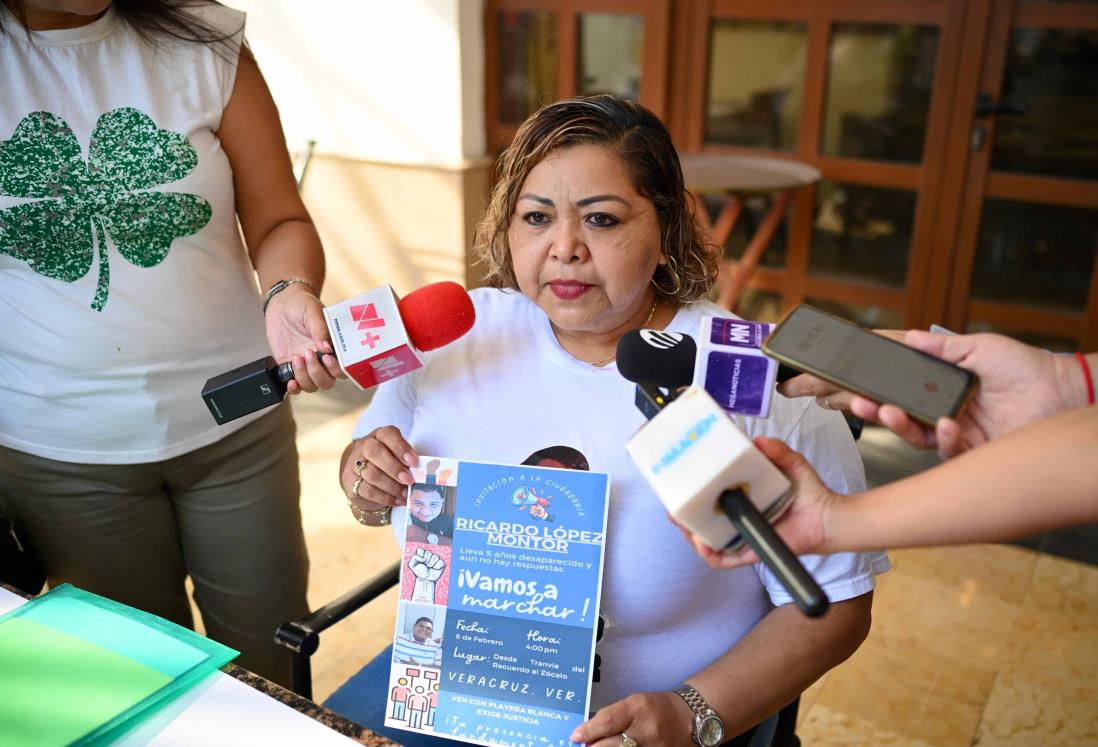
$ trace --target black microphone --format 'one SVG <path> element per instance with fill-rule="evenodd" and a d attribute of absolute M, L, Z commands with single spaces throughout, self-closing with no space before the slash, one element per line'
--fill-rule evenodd
<path fill-rule="evenodd" d="M 691 384 L 696 353 L 696 344 L 690 336 L 678 333 L 643 329 L 627 333 L 619 341 L 616 354 L 617 368 L 623 377 L 637 384 L 635 399 L 635 404 L 649 421 L 677 396 L 679 390 Z"/>
<path fill-rule="evenodd" d="M 788 504 L 789 489 L 767 508 L 767 516 L 762 513 L 741 486 L 721 491 L 717 497 L 717 505 L 739 534 L 724 545 L 729 549 L 746 542 L 779 580 L 802 612 L 810 617 L 822 616 L 830 605 L 827 595 L 774 530 L 768 519 L 776 518 Z M 618 369 L 624 378 L 637 384 L 637 406 L 651 422 L 661 413 L 673 408 L 682 388 L 691 383 L 696 346 L 690 336 L 673 333 L 639 330 L 626 333 L 619 342 L 617 350 Z M 667 461 L 680 459 L 684 450 L 680 428 L 670 428 L 667 439 L 644 439 L 651 442 L 665 441 L 672 447 L 651 472 L 638 462 L 641 471 L 671 513 L 692 531 L 700 534 L 680 508 L 705 494 L 673 495 L 651 479 L 656 469 L 666 469 Z M 754 446 L 750 445 L 753 474 L 763 465 L 763 473 L 778 471 Z M 701 388 L 691 387 L 694 404 L 702 397 L 709 398 L 709 411 L 724 414 Z M 651 443 L 634 447 L 639 435 L 630 442 L 630 453 L 636 463 L 640 451 L 651 452 Z M 711 430 L 711 426 L 694 428 L 689 440 L 692 444 Z M 659 423 L 650 423 L 646 428 L 656 428 Z M 766 478 L 765 474 L 759 480 L 760 487 Z M 700 423 L 714 420 L 711 415 Z"/>
<path fill-rule="evenodd" d="M 287 384 L 295 378 L 291 361 L 278 364 L 272 356 L 266 356 L 211 378 L 204 385 L 201 394 L 216 422 L 222 424 L 281 402 L 287 391 Z"/>

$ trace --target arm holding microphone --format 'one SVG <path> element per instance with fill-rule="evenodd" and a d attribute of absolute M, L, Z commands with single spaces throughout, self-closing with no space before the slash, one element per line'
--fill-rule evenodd
<path fill-rule="evenodd" d="M 971 401 L 956 419 L 941 418 L 934 428 L 923 426 L 894 405 L 882 405 L 849 392 L 809 374 L 799 375 L 781 384 L 778 390 L 790 397 L 814 396 L 822 406 L 833 409 L 846 409 L 862 419 L 883 424 L 916 448 L 936 449 L 942 458 L 949 458 L 1005 435 L 1043 418 L 1094 402 L 1094 377 L 1098 370 L 1098 352 L 1079 357 L 1057 355 L 996 334 L 950 335 L 911 330 L 906 332 L 878 331 L 914 348 L 970 370 L 980 378 L 980 385 Z"/>
<path fill-rule="evenodd" d="M 1091 405 L 1044 419 L 924 472 L 878 488 L 844 496 L 828 489 L 803 457 L 774 439 L 756 439 L 756 445 L 793 481 L 796 494 L 792 505 L 774 527 L 795 552 L 825 553 L 881 547 L 909 547 L 1005 541 L 1072 525 L 1098 521 L 1098 409 Z M 713 550 L 680 526 L 699 554 L 714 568 L 734 568 L 757 561 L 751 554 L 729 555 Z"/>
<path fill-rule="evenodd" d="M 321 309 L 324 327 L 331 335 L 332 344 L 325 343 L 329 351 L 321 364 L 315 353 L 307 353 L 307 361 L 277 363 L 270 355 L 209 379 L 200 393 L 217 423 L 224 423 L 280 402 L 293 385 L 298 374 L 312 376 L 317 365 L 329 369 L 333 364 L 362 389 L 369 389 L 385 381 L 403 376 L 422 367 L 424 361 L 422 354 L 449 343 L 466 333 L 475 322 L 475 310 L 467 292 L 459 283 L 443 281 L 427 285 L 398 299 L 390 286 L 382 286 Z M 298 282 L 280 281 L 267 295 L 267 304 L 299 285 L 307 285 L 305 279 L 292 279 Z M 302 312 L 302 324 L 312 324 L 312 303 L 320 303 L 313 297 L 304 306 L 292 299 L 286 303 Z M 268 329 L 283 323 L 268 319 Z"/>
<path fill-rule="evenodd" d="M 252 264 L 258 276 L 261 292 L 267 294 L 263 308 L 267 338 L 275 361 L 292 365 L 294 377 L 285 388 L 291 394 L 331 388 L 341 373 L 333 353 L 319 297 L 324 278 L 325 262 L 319 236 L 299 193 L 293 174 L 275 104 L 251 54 L 240 54 L 236 83 L 216 134 L 231 163 L 237 213 Z"/>

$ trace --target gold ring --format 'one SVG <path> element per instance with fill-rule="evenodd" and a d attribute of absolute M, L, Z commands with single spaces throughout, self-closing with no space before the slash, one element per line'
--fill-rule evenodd
<path fill-rule="evenodd" d="M 362 478 L 364 469 L 367 465 L 367 461 L 360 459 L 356 461 L 353 471 L 357 477 Z"/>
<path fill-rule="evenodd" d="M 362 497 L 359 493 L 360 486 L 364 480 L 364 478 L 360 476 L 355 479 L 353 486 L 353 494 L 358 497 Z"/>
<path fill-rule="evenodd" d="M 830 400 L 830 395 L 826 395 L 824 399 L 824 403 L 825 409 L 829 410 L 833 409 Z"/>
<path fill-rule="evenodd" d="M 623 732 L 621 735 L 621 747 L 639 747 L 638 742 L 627 734 Z"/>

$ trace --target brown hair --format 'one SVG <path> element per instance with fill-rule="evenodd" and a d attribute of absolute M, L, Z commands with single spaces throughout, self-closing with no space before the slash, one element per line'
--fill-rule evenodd
<path fill-rule="evenodd" d="M 654 203 L 661 233 L 661 248 L 668 262 L 659 265 L 652 279 L 660 300 L 673 306 L 698 300 L 708 294 L 716 275 L 716 258 L 702 240 L 683 181 L 680 163 L 666 126 L 652 112 L 639 104 L 609 95 L 572 98 L 543 107 L 521 125 L 511 145 L 501 155 L 496 166 L 496 182 L 486 213 L 477 226 L 473 245 L 480 261 L 486 266 L 486 282 L 494 287 L 518 289 L 507 234 L 519 192 L 531 170 L 555 150 L 581 144 L 603 145 L 614 150 L 626 165 L 637 193 Z"/>

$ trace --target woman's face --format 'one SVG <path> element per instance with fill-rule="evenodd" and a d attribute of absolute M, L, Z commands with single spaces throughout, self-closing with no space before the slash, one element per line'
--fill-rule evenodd
<path fill-rule="evenodd" d="M 606 333 L 625 325 L 652 301 L 649 283 L 662 257 L 659 223 L 653 203 L 636 192 L 624 162 L 609 148 L 596 145 L 579 145 L 557 150 L 533 168 L 521 188 L 507 232 L 518 288 L 542 308 L 558 328 L 573 333 Z"/>

